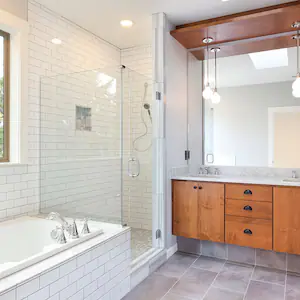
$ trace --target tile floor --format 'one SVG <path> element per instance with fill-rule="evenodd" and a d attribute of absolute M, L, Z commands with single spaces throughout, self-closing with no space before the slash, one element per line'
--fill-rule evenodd
<path fill-rule="evenodd" d="M 128 294 L 123 300 L 229 300 L 300 300 L 300 274 L 295 274 L 268 268 L 235 263 L 219 259 L 202 256 L 198 257 L 178 252 L 173 256 L 166 263 Z"/>
<path fill-rule="evenodd" d="M 142 229 L 131 228 L 131 250 L 132 260 L 136 259 L 138 257 L 146 252 L 152 248 L 152 231 L 148 230 Z"/>

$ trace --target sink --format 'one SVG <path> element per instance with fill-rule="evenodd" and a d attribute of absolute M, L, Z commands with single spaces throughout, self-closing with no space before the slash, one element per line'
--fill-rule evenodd
<path fill-rule="evenodd" d="M 300 178 L 287 178 L 282 180 L 284 182 L 299 182 L 300 184 Z"/>

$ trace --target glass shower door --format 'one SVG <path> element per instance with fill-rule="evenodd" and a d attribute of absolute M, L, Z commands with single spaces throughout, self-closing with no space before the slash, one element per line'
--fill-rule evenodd
<path fill-rule="evenodd" d="M 153 120 L 152 101 L 152 80 L 127 68 L 123 75 L 123 96 L 123 138 L 124 142 L 123 149 L 123 160 L 124 166 L 123 187 L 124 219 L 126 224 L 131 227 L 132 243 L 132 261 L 149 251 L 153 248 L 153 213 L 152 170 L 152 153 L 153 149 L 152 140 L 152 124 Z"/>

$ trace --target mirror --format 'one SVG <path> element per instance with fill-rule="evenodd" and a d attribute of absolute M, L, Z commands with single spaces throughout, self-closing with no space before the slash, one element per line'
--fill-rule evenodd
<path fill-rule="evenodd" d="M 232 166 L 274 167 L 283 168 L 300 168 L 300 99 L 292 96 L 292 85 L 297 72 L 297 47 L 292 47 L 225 57 L 217 58 L 217 87 L 222 100 L 217 104 L 213 104 L 211 100 L 203 100 L 203 161 L 205 165 Z M 212 54 L 209 63 L 209 81 L 214 87 L 214 66 L 215 62 Z M 207 61 L 203 61 L 203 83 L 207 82 L 206 73 Z"/>

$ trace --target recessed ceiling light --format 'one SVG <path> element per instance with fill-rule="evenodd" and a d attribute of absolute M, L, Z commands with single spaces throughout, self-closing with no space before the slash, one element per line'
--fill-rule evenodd
<path fill-rule="evenodd" d="M 51 41 L 53 44 L 58 45 L 62 44 L 62 40 L 61 40 L 57 38 L 53 38 Z"/>
<path fill-rule="evenodd" d="M 134 24 L 132 20 L 121 20 L 120 24 L 121 24 L 122 27 L 127 28 L 131 28 Z"/>

